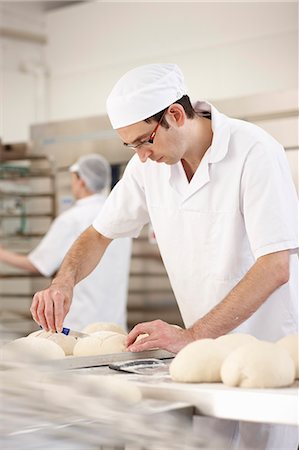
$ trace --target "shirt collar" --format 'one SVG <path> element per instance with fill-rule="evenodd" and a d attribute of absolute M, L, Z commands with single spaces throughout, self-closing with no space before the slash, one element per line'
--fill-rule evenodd
<path fill-rule="evenodd" d="M 75 202 L 76 206 L 80 206 L 88 204 L 96 203 L 101 202 L 103 203 L 107 197 L 107 195 L 103 193 L 96 193 L 80 199 Z"/>
<path fill-rule="evenodd" d="M 216 163 L 222 160 L 226 155 L 228 151 L 228 146 L 230 138 L 230 128 L 228 118 L 223 114 L 218 111 L 214 106 L 207 102 L 203 101 L 197 101 L 193 106 L 196 112 L 210 112 L 211 116 L 213 135 L 212 143 L 209 149 L 208 162 L 211 163 Z"/>
<path fill-rule="evenodd" d="M 230 128 L 228 120 L 226 116 L 218 112 L 217 108 L 206 102 L 197 102 L 194 106 L 195 112 L 210 112 L 211 114 L 213 137 L 211 145 L 206 152 L 190 183 L 187 183 L 185 177 L 179 177 L 180 170 L 179 163 L 169 168 L 170 172 L 169 182 L 173 189 L 182 195 L 183 202 L 186 200 L 192 195 L 204 186 L 210 181 L 210 176 L 209 169 L 211 163 L 216 163 L 222 160 L 228 152 L 228 145 L 230 137 Z"/>

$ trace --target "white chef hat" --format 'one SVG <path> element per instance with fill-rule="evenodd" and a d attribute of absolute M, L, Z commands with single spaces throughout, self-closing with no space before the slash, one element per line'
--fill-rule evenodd
<path fill-rule="evenodd" d="M 150 64 L 148 65 L 140 66 L 127 72 L 115 85 L 108 97 L 106 104 L 107 112 L 113 128 L 116 129 L 130 125 L 146 119 L 166 108 L 187 93 L 184 81 L 184 77 L 179 67 L 175 64 Z"/>
<path fill-rule="evenodd" d="M 89 154 L 79 158 L 69 169 L 70 172 L 74 172 L 78 173 L 80 178 L 84 181 L 86 185 L 90 190 L 94 192 L 98 192 L 102 191 L 105 187 L 110 187 L 111 183 L 111 168 L 108 162 L 105 158 L 98 154 Z"/>

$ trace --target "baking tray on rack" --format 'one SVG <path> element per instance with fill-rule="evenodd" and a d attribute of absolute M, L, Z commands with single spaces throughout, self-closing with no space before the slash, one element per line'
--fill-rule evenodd
<path fill-rule="evenodd" d="M 164 360 L 165 359 L 172 359 L 175 355 L 165 350 L 157 349 L 155 350 L 151 350 L 139 352 L 127 352 L 90 356 L 84 356 L 80 357 L 72 356 L 68 356 L 63 359 L 56 360 L 51 362 L 51 367 L 59 369 L 63 369 L 67 370 L 93 367 L 106 366 L 113 363 L 118 362 L 133 360 L 152 358 Z"/>

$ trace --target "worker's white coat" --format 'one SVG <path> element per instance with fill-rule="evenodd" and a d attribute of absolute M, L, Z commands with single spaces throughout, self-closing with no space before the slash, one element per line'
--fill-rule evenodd
<path fill-rule="evenodd" d="M 291 249 L 291 268 L 289 281 L 274 292 L 252 317 L 236 330 L 250 333 L 262 339 L 275 340 L 286 334 L 297 331 L 297 274 L 298 260 L 295 249 L 298 245 L 297 212 L 297 199 L 287 160 L 282 146 L 264 131 L 255 125 L 226 117 L 208 104 L 198 103 L 197 109 L 211 109 L 213 134 L 212 143 L 189 184 L 181 162 L 174 165 L 159 164 L 148 159 L 145 163 L 141 163 L 136 154 L 129 163 L 123 178 L 114 189 L 103 207 L 104 213 L 98 216 L 92 225 L 109 239 L 124 236 L 137 237 L 145 222 L 151 221 L 162 257 L 185 324 L 187 328 L 219 303 L 242 278 L 259 257 L 277 251 Z"/>

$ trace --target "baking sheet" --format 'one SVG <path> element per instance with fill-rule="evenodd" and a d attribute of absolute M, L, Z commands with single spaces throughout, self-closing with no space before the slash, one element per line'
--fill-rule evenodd
<path fill-rule="evenodd" d="M 142 359 L 148 358 L 165 359 L 172 359 L 175 355 L 165 350 L 156 349 L 158 350 L 152 350 L 140 352 L 126 352 L 110 354 L 103 355 L 87 356 L 82 357 L 68 356 L 63 359 L 51 361 L 51 366 L 60 369 L 67 369 L 65 370 L 102 366 L 107 366 L 112 363 L 117 362 Z"/>

